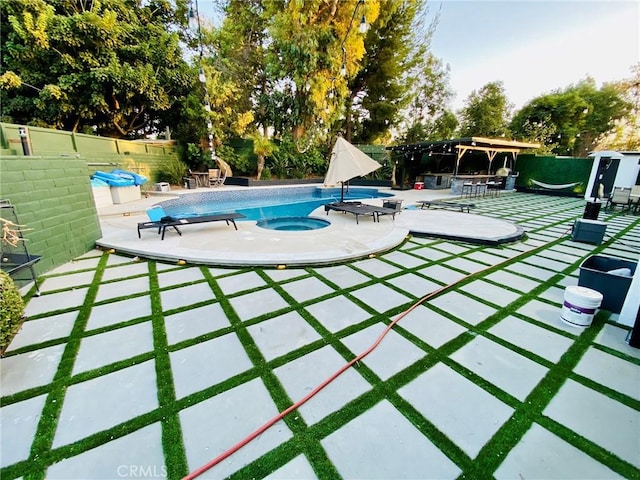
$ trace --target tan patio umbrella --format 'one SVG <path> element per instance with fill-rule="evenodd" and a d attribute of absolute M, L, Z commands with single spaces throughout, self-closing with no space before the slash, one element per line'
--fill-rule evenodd
<path fill-rule="evenodd" d="M 340 201 L 344 202 L 344 183 L 355 177 L 363 176 L 376 170 L 381 167 L 381 164 L 374 160 L 356 147 L 352 145 L 343 138 L 338 137 L 332 151 L 329 167 L 324 182 L 324 186 L 336 185 L 341 182 L 341 197 Z"/>

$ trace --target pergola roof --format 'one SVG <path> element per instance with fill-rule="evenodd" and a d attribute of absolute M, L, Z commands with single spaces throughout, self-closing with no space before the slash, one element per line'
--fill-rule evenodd
<path fill-rule="evenodd" d="M 387 147 L 388 150 L 405 154 L 410 153 L 420 153 L 429 152 L 434 154 L 447 152 L 457 156 L 455 168 L 455 172 L 457 175 L 461 157 L 468 151 L 480 151 L 485 152 L 488 158 L 489 164 L 488 170 L 491 170 L 491 165 L 497 153 L 511 153 L 515 161 L 520 151 L 526 149 L 536 149 L 540 147 L 540 144 L 482 137 L 466 137 L 464 138 L 452 139 L 437 141 L 393 146 Z M 453 152 L 455 148 L 456 153 Z"/>
<path fill-rule="evenodd" d="M 540 144 L 523 142 L 511 140 L 489 138 L 485 137 L 465 137 L 463 138 L 451 139 L 393 146 L 387 147 L 388 150 L 399 152 L 421 152 L 448 147 L 454 148 L 457 146 L 461 147 L 464 146 L 466 150 L 473 150 L 486 151 L 491 150 L 515 152 L 525 149 L 536 149 L 540 147 Z"/>

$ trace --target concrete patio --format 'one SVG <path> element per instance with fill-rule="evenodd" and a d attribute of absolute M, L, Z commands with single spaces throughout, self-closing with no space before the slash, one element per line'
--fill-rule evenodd
<path fill-rule="evenodd" d="M 605 242 L 599 246 L 571 241 L 567 229 L 585 210 L 582 199 L 513 194 L 476 200 L 476 214 L 518 223 L 528 233 L 525 240 L 496 247 L 413 235 L 387 251 L 339 263 L 282 269 L 237 265 L 232 267 L 183 265 L 95 250 L 44 275 L 41 297 L 31 297 L 26 310 L 28 318 L 1 361 L 2 478 L 95 479 L 140 478 L 181 478 L 209 462 L 305 395 L 372 344 L 390 323 L 402 316 L 376 348 L 317 395 L 227 459 L 203 473 L 202 478 L 324 479 L 328 478 L 497 479 L 640 478 L 640 351 L 624 342 L 629 329 L 616 324 L 617 315 L 602 310 L 589 328 L 572 327 L 559 319 L 565 286 L 577 285 L 580 263 L 594 253 L 638 261 L 640 246 L 640 218 L 629 215 L 600 215 L 607 223 Z M 441 288 L 438 294 L 421 303 L 422 297 Z"/>

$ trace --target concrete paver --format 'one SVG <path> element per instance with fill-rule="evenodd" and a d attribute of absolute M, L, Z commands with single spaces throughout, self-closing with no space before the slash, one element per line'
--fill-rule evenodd
<path fill-rule="evenodd" d="M 292 281 L 283 285 L 283 289 L 295 300 L 300 303 L 302 303 L 328 294 L 333 292 L 333 289 L 317 278 L 313 277 L 306 278 Z"/>
<path fill-rule="evenodd" d="M 146 296 L 137 297 L 113 302 L 102 305 L 97 305 L 92 308 L 89 317 L 86 327 L 87 331 L 105 327 L 136 319 L 150 316 L 152 313 L 150 298 Z"/>
<path fill-rule="evenodd" d="M 170 315 L 165 315 L 164 319 L 168 345 L 171 345 L 222 329 L 229 326 L 230 324 L 220 304 L 217 303 L 194 308 Z"/>
<path fill-rule="evenodd" d="M 455 479 L 460 472 L 459 468 L 450 460 L 387 401 L 383 401 L 378 404 L 322 440 L 322 444 L 340 474 L 344 478 L 391 479 L 411 479 L 428 477 L 442 479 Z M 354 459 L 368 459 L 365 461 L 354 461 Z"/>
<path fill-rule="evenodd" d="M 245 272 L 221 278 L 217 280 L 218 285 L 225 295 L 230 295 L 241 291 L 250 290 L 261 287 L 265 287 L 266 283 L 256 272 Z"/>
<path fill-rule="evenodd" d="M 285 308 L 289 305 L 276 291 L 269 289 L 266 289 L 249 293 L 228 299 L 240 320 L 245 321 L 275 311 Z"/>
<path fill-rule="evenodd" d="M 371 308 L 380 313 L 383 313 L 389 310 L 400 306 L 412 300 L 411 298 L 392 289 L 382 284 L 377 284 L 361 288 L 351 291 L 352 294 Z"/>
<path fill-rule="evenodd" d="M 7 349 L 7 353 L 26 346 L 33 345 L 51 340 L 67 337 L 70 333 L 77 318 L 78 312 L 73 311 L 67 313 L 52 315 L 46 318 L 24 322 L 20 330 L 20 335 L 15 337 Z"/>
<path fill-rule="evenodd" d="M 260 379 L 254 379 L 180 411 L 180 421 L 183 433 L 186 453 L 189 469 L 192 471 L 204 465 L 230 447 L 243 439 L 261 425 L 277 415 L 278 411 L 268 391 Z M 243 465 L 260 456 L 291 438 L 292 434 L 284 422 L 280 421 L 260 436 L 259 441 L 250 443 L 231 458 L 227 459 L 205 473 L 204 478 L 225 478 Z"/>
<path fill-rule="evenodd" d="M 574 370 L 575 373 L 582 375 L 598 383 L 628 396 L 636 400 L 640 400 L 640 370 L 634 367 L 634 365 L 610 354 L 603 352 L 592 347 L 587 350 Z"/>
<path fill-rule="evenodd" d="M 402 318 L 398 325 L 429 345 L 434 348 L 438 348 L 453 339 L 466 332 L 466 328 L 436 312 L 424 305 L 420 305 Z"/>
<path fill-rule="evenodd" d="M 556 421 L 561 423 L 577 433 L 612 452 L 636 467 L 640 469 L 640 437 L 638 433 L 640 429 L 640 415 L 630 407 L 618 402 L 611 402 L 608 397 L 569 378 L 543 413 Z"/>
<path fill-rule="evenodd" d="M 54 480 L 73 480 L 129 478 L 163 478 L 167 476 L 167 469 L 161 445 L 161 427 L 160 423 L 155 423 L 127 435 L 111 441 L 73 457 L 58 462 L 49 467 L 46 473 L 46 478 Z M 139 445 L 146 445 L 142 451 Z"/>
<path fill-rule="evenodd" d="M 70 309 L 79 307 L 84 303 L 88 288 L 76 288 L 51 294 L 44 296 L 32 298 L 25 308 L 25 315 L 28 317 L 39 315 L 52 311 L 54 305 L 56 310 Z"/>
<path fill-rule="evenodd" d="M 201 343 L 174 351 L 169 354 L 174 381 L 176 397 L 181 398 L 217 384 L 233 376 L 248 370 L 253 366 L 236 334 L 231 333 L 221 337 L 212 339 Z"/>
<path fill-rule="evenodd" d="M 97 302 L 114 299 L 115 298 L 129 296 L 135 294 L 147 293 L 150 290 L 148 277 L 140 277 L 116 282 L 100 284 L 96 297 Z"/>
<path fill-rule="evenodd" d="M 452 284 L 456 282 L 466 276 L 465 274 L 456 270 L 452 270 L 442 265 L 432 265 L 417 271 L 420 273 L 435 281 L 442 283 L 444 285 L 448 284 Z"/>
<path fill-rule="evenodd" d="M 369 318 L 370 314 L 345 296 L 337 296 L 304 307 L 313 316 L 330 332 L 335 333 L 346 328 L 359 323 Z"/>
<path fill-rule="evenodd" d="M 340 288 L 344 289 L 370 281 L 371 278 L 345 265 L 340 265 L 340 266 L 320 268 L 315 271 L 336 285 Z"/>
<path fill-rule="evenodd" d="M 387 334 L 381 344 L 361 361 L 383 380 L 386 380 L 424 357 L 425 352 L 421 350 L 391 329 Z M 355 356 L 368 350 L 383 332 L 386 326 L 381 323 L 377 323 L 344 338 L 342 341 Z"/>
<path fill-rule="evenodd" d="M 148 361 L 72 385 L 67 389 L 53 441 L 54 448 L 69 444 L 109 428 L 157 408 L 158 400 L 154 362 Z"/>
<path fill-rule="evenodd" d="M 495 313 L 496 309 L 490 306 L 468 297 L 457 291 L 449 291 L 431 300 L 430 304 L 435 306 L 465 322 L 472 325 L 476 325 L 483 321 L 491 315 Z"/>
<path fill-rule="evenodd" d="M 2 391 L 3 396 L 11 395 L 25 390 L 49 384 L 53 379 L 57 371 L 59 363 L 64 352 L 65 344 L 59 344 L 53 346 L 18 354 L 2 360 L 2 369 L 0 369 L 0 375 Z M 25 372 L 30 373 L 25 376 Z"/>
<path fill-rule="evenodd" d="M 291 312 L 278 316 L 247 327 L 247 331 L 252 337 L 263 356 L 268 361 L 286 354 L 320 339 L 320 335 L 308 324 L 298 312 Z M 286 330 L 287 334 L 283 335 Z"/>
<path fill-rule="evenodd" d="M 289 362 L 273 371 L 283 385 L 293 402 L 299 401 L 342 367 L 346 360 L 330 347 L 327 346 Z M 298 411 L 308 425 L 315 424 L 330 414 L 340 409 L 347 403 L 371 389 L 371 385 L 353 368 L 344 373 L 304 404 Z"/>
<path fill-rule="evenodd" d="M 529 351 L 540 357 L 555 363 L 559 361 L 562 356 L 570 347 L 573 343 L 572 340 L 549 330 L 542 328 L 512 316 L 508 316 L 487 331 L 500 338 Z"/>
<path fill-rule="evenodd" d="M 140 323 L 83 338 L 73 367 L 73 375 L 101 367 L 145 353 L 153 351 L 153 335 L 151 321 Z"/>
<path fill-rule="evenodd" d="M 557 239 L 584 207 L 580 199 L 507 195 L 478 201 L 477 211 L 511 220 L 513 212 L 536 228 L 527 241 L 495 247 L 422 237 L 403 238 L 396 249 L 345 263 L 282 269 L 185 265 L 141 260 L 94 250 L 44 276 L 51 287 L 28 301 L 26 322 L 1 361 L 2 478 L 13 479 L 34 475 L 49 478 L 105 478 L 182 476 L 215 457 L 307 393 L 351 358 L 369 348 L 388 323 L 426 291 L 461 280 L 466 274 L 445 262 L 458 259 L 484 267 L 511 259 L 491 274 L 483 273 L 410 311 L 371 353 L 305 405 L 203 476 L 222 479 L 235 472 L 241 478 L 324 478 L 339 474 L 346 478 L 435 478 L 478 477 L 480 464 L 484 474 L 498 478 L 633 478 L 640 475 L 638 455 L 640 352 L 624 343 L 628 330 L 616 324 L 617 316 L 599 315 L 588 329 L 572 327 L 559 320 L 565 286 L 577 284 L 579 269 L 555 274 L 595 251 L 636 259 L 640 246 L 640 224 L 629 214 L 611 219 L 608 236 L 632 228 L 602 247 Z M 152 238 L 141 242 L 170 250 L 176 244 Z M 351 217 L 332 215 L 352 232 L 358 232 Z M 528 295 L 515 312 L 506 306 Z M 408 200 L 425 192 L 398 192 Z M 512 258 L 540 246 L 529 258 Z M 88 295 L 88 278 L 100 279 Z M 361 222 L 365 238 L 373 222 Z M 190 230 L 189 244 L 202 238 Z M 127 365 L 133 356 L 143 363 Z"/>
<path fill-rule="evenodd" d="M 462 449 L 470 458 L 475 458 L 484 445 L 509 418 L 514 410 L 449 367 L 439 363 L 397 391 L 419 411 Z"/>
<path fill-rule="evenodd" d="M 537 424 L 533 424 L 532 428 L 527 432 L 519 444 L 510 452 L 505 460 L 496 471 L 495 478 L 499 480 L 505 480 L 517 478 L 561 479 L 573 479 L 578 480 L 587 478 L 602 479 L 618 479 L 622 477 L 576 448 L 554 435 Z"/>
<path fill-rule="evenodd" d="M 46 394 L 35 397 L 0 408 L 0 416 L 2 419 L 2 429 L 0 429 L 0 438 L 2 445 L 2 453 L 0 456 L 0 466 L 5 467 L 28 458 L 42 410 L 46 400 Z"/>
<path fill-rule="evenodd" d="M 483 280 L 475 280 L 461 287 L 462 291 L 469 293 L 480 299 L 490 302 L 490 303 L 499 307 L 504 307 L 521 297 L 518 294 L 512 291 L 499 286 L 495 285 Z"/>
<path fill-rule="evenodd" d="M 511 350 L 483 337 L 478 337 L 451 355 L 452 359 L 476 374 L 482 377 L 516 398 L 523 401 L 544 376 L 547 372 L 546 368 Z"/>
<path fill-rule="evenodd" d="M 163 310 L 169 310 L 176 309 L 202 302 L 211 301 L 216 299 L 215 295 L 208 283 L 204 282 L 188 286 L 182 286 L 168 290 L 162 290 L 160 294 Z"/>

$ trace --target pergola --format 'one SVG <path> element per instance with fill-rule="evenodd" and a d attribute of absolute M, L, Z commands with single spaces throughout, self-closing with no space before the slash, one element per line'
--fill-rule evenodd
<path fill-rule="evenodd" d="M 488 161 L 488 167 L 487 171 L 491 171 L 493 161 L 497 154 L 502 153 L 509 153 L 513 155 L 514 166 L 518 155 L 521 150 L 540 148 L 540 144 L 501 139 L 488 138 L 484 137 L 466 137 L 462 138 L 402 145 L 387 147 L 389 151 L 401 152 L 405 155 L 418 153 L 422 154 L 427 152 L 431 153 L 449 155 L 456 155 L 455 171 L 454 175 L 458 174 L 460 162 L 465 153 L 475 151 L 483 152 L 487 155 Z"/>

